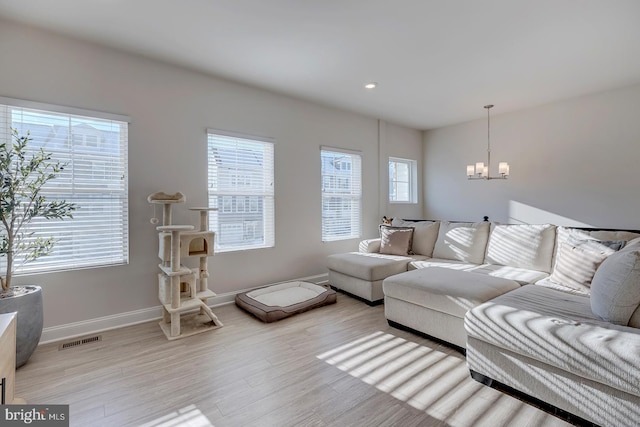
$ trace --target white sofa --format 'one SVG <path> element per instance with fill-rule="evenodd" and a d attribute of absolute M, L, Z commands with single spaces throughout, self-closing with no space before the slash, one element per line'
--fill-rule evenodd
<path fill-rule="evenodd" d="M 517 281 L 521 284 L 531 283 L 547 277 L 550 273 L 555 239 L 555 226 L 550 225 L 528 226 L 532 231 L 522 227 L 522 236 L 517 237 L 529 240 L 522 243 L 515 239 L 504 245 L 505 236 L 501 234 L 503 226 L 495 227 L 490 239 L 491 224 L 487 221 L 475 223 L 436 221 L 404 221 L 393 220 L 392 228 L 414 228 L 413 239 L 404 253 L 393 248 L 385 253 L 381 252 L 382 246 L 382 238 L 369 239 L 360 242 L 358 252 L 330 255 L 328 259 L 329 281 L 333 287 L 356 296 L 371 304 L 383 303 L 384 297 L 382 283 L 385 278 L 404 272 L 429 267 L 440 267 L 475 272 Z M 517 244 L 521 246 L 535 244 L 518 252 Z M 504 247 L 511 252 L 505 254 Z"/>
<path fill-rule="evenodd" d="M 551 225 L 510 225 L 482 223 L 420 222 L 394 221 L 393 226 L 381 229 L 382 238 L 363 241 L 357 253 L 330 255 L 328 262 L 330 285 L 372 303 L 384 300 L 386 317 L 390 324 L 423 333 L 463 349 L 473 377 L 481 381 L 511 388 L 576 416 L 599 425 L 636 425 L 640 419 L 640 252 L 640 234 L 613 230 L 581 230 Z M 406 234 L 413 234 L 405 254 Z"/>

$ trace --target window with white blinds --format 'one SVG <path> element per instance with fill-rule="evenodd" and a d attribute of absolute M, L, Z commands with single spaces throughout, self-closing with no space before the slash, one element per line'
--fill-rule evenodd
<path fill-rule="evenodd" d="M 210 229 L 216 232 L 215 247 L 216 252 L 224 252 L 273 247 L 275 243 L 274 162 L 274 144 L 270 141 L 213 130 L 208 130 L 208 191 L 209 207 L 218 209 L 209 213 Z"/>
<path fill-rule="evenodd" d="M 361 237 L 361 201 L 362 197 L 361 172 L 361 155 L 355 152 L 326 147 L 321 147 L 322 211 L 322 241 L 331 241 Z"/>
<path fill-rule="evenodd" d="M 72 219 L 58 220 L 48 220 L 38 217 L 23 228 L 25 234 L 33 233 L 33 237 L 54 237 L 55 243 L 52 253 L 27 263 L 17 258 L 14 271 L 19 274 L 44 272 L 113 265 L 128 263 L 128 184 L 127 175 L 128 117 L 6 98 L 0 98 L 0 140 L 4 143 L 13 143 L 11 128 L 16 129 L 21 137 L 29 133 L 31 140 L 27 148 L 34 153 L 41 149 L 52 154 L 52 160 L 67 164 L 59 175 L 48 182 L 41 192 L 48 200 L 63 200 L 77 204 Z M 0 260 L 0 269 L 6 269 L 4 256 Z"/>
<path fill-rule="evenodd" d="M 417 162 L 414 160 L 390 157 L 388 166 L 389 170 L 389 202 L 396 203 L 417 203 Z"/>

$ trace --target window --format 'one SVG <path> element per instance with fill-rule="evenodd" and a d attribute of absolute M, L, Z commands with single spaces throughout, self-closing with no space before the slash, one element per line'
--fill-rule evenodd
<path fill-rule="evenodd" d="M 0 141 L 12 143 L 11 128 L 16 128 L 20 135 L 30 134 L 32 140 L 29 147 L 35 152 L 41 148 L 52 154 L 53 158 L 67 164 L 62 172 L 44 187 L 41 193 L 51 200 L 59 199 L 75 203 L 78 209 L 73 212 L 73 219 L 59 220 L 48 220 L 37 218 L 25 227 L 25 233 L 34 232 L 34 236 L 53 237 L 56 241 L 52 253 L 22 265 L 20 259 L 16 264 L 16 273 L 37 273 L 91 267 L 128 264 L 128 180 L 127 175 L 128 117 L 4 98 L 0 98 Z"/>
<path fill-rule="evenodd" d="M 389 159 L 389 202 L 404 203 L 417 203 L 417 161 L 391 157 Z"/>
<path fill-rule="evenodd" d="M 208 188 L 209 206 L 219 210 L 210 212 L 210 228 L 217 233 L 215 241 L 215 251 L 224 252 L 260 248 L 273 247 L 275 238 L 274 203 L 274 142 L 230 134 L 208 129 Z"/>
<path fill-rule="evenodd" d="M 361 200 L 362 196 L 361 177 L 361 155 L 355 152 L 325 147 L 321 147 L 322 217 L 322 241 L 331 241 L 354 238 L 359 238 L 361 234 Z"/>

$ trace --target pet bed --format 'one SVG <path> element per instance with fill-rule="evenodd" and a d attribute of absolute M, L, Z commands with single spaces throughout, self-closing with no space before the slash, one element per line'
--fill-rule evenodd
<path fill-rule="evenodd" d="M 242 293 L 236 295 L 235 302 L 241 308 L 252 314 L 264 322 L 270 323 L 315 308 L 336 302 L 336 292 L 328 287 L 305 282 L 296 281 L 273 285 Z"/>

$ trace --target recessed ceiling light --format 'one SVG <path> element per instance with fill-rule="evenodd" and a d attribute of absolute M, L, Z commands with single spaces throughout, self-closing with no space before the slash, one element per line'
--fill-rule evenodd
<path fill-rule="evenodd" d="M 366 90 L 367 89 L 373 89 L 377 87 L 378 83 L 376 82 L 371 82 L 365 85 Z"/>

